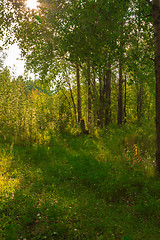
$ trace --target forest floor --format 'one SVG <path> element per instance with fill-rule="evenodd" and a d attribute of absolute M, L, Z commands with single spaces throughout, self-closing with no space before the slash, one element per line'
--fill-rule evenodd
<path fill-rule="evenodd" d="M 131 129 L 126 126 L 121 128 L 111 126 L 105 134 L 98 136 L 81 135 L 75 136 L 68 134 L 60 135 L 52 138 L 50 143 L 42 145 L 35 144 L 34 146 L 24 145 L 16 145 L 10 144 L 1 140 L 0 147 L 0 239 L 9 240 L 16 240 L 20 239 L 31 240 L 46 239 L 51 240 L 58 239 L 62 240 L 66 239 L 71 240 L 75 239 L 84 240 L 96 239 L 113 240 L 160 240 L 160 182 L 154 175 L 153 161 L 154 145 L 154 134 L 152 130 L 150 131 L 140 128 Z"/>

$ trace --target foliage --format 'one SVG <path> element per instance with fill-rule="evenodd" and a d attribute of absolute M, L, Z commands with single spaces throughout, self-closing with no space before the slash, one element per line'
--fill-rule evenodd
<path fill-rule="evenodd" d="M 0 174 L 0 219 L 0 238 L 5 240 L 30 239 L 103 239 L 113 240 L 146 239 L 160 239 L 159 224 L 159 213 L 160 183 L 155 173 L 155 150 L 156 132 L 154 124 L 155 118 L 155 88 L 153 59 L 154 55 L 153 41 L 154 37 L 150 18 L 151 8 L 150 2 L 145 0 L 125 1 L 81 0 L 77 2 L 71 0 L 39 1 L 39 8 L 34 10 L 27 8 L 24 0 L 13 1 L 7 0 L 0 4 L 0 39 L 6 34 L 6 44 L 13 41 L 17 41 L 26 60 L 26 67 L 38 74 L 35 81 L 28 80 L 23 76 L 11 77 L 9 70 L 1 64 L 0 73 Z M 117 126 L 117 111 L 122 117 L 122 123 Z M 82 130 L 82 122 L 88 127 Z M 108 116 L 109 122 L 105 124 Z"/>
<path fill-rule="evenodd" d="M 0 118 L 1 131 L 0 135 L 12 142 L 20 142 L 25 144 L 26 140 L 27 141 L 32 144 L 34 142 L 41 142 L 49 139 L 50 133 L 54 130 L 55 126 L 53 125 L 54 113 L 54 108 L 52 96 L 48 94 L 37 88 L 31 87 L 33 88 L 29 89 L 29 84 L 20 78 L 11 81 L 11 79 L 8 69 L 3 69 L 0 74 L 0 110 L 1 111 Z"/>
<path fill-rule="evenodd" d="M 113 122 L 117 121 L 118 101 L 119 81 L 119 62 L 121 62 L 123 74 L 122 78 L 127 78 L 127 106 L 125 106 L 126 116 L 124 121 L 139 121 L 141 116 L 155 116 L 155 110 L 153 105 L 155 92 L 154 69 L 154 65 L 153 61 L 154 56 L 153 39 L 153 29 L 150 16 L 151 11 L 151 7 L 148 1 L 143 0 L 129 1 L 104 1 L 100 0 L 96 1 L 80 1 L 76 2 L 72 1 L 39 1 L 39 7 L 33 10 L 26 8 L 25 1 L 18 1 L 14 2 L 9 0 L 6 3 L 6 10 L 12 8 L 12 16 L 11 20 L 13 24 L 10 29 L 10 32 L 14 32 L 15 38 L 21 49 L 22 55 L 26 60 L 26 65 L 28 69 L 33 69 L 35 73 L 38 73 L 39 80 L 52 84 L 57 93 L 60 112 L 63 116 L 63 126 L 67 124 L 66 128 L 70 130 L 70 125 L 76 126 L 75 121 L 77 102 L 77 87 L 72 83 L 75 83 L 76 67 L 77 63 L 81 69 L 80 71 L 81 99 L 82 117 L 85 121 L 87 126 L 89 127 L 88 115 L 90 110 L 91 125 L 105 126 L 106 110 L 107 107 L 111 109 L 111 119 Z M 111 70 L 111 99 L 107 99 L 105 78 L 108 70 Z M 68 91 L 67 78 L 71 79 L 73 97 L 68 95 Z M 121 112 L 124 101 L 124 82 L 122 80 Z M 86 62 L 90 60 L 90 66 L 88 70 Z M 92 83 L 89 91 L 88 80 Z M 107 106 L 107 101 L 111 102 L 111 106 Z M 151 100 L 151 104 L 147 102 L 147 98 Z"/>

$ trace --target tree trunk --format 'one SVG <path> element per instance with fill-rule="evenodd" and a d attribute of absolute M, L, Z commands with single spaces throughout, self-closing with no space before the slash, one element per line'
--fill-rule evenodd
<path fill-rule="evenodd" d="M 68 84 L 70 92 L 73 105 L 74 113 L 76 122 L 77 122 L 76 111 L 76 107 L 74 99 L 72 90 L 70 82 L 68 80 Z"/>
<path fill-rule="evenodd" d="M 92 69 L 93 75 L 93 99 L 92 97 L 93 101 L 93 113 L 94 121 L 94 125 L 96 125 L 97 119 L 97 113 L 96 115 L 97 111 L 96 112 L 97 108 L 97 103 L 96 98 L 97 100 L 96 95 L 96 78 L 95 69 L 93 65 Z"/>
<path fill-rule="evenodd" d="M 111 120 L 111 66 L 112 65 L 108 64 L 108 68 L 105 78 L 105 126 L 108 126 Z"/>
<path fill-rule="evenodd" d="M 159 175 L 160 175 L 160 1 L 158 0 L 153 0 L 152 2 L 153 18 L 154 32 L 155 50 L 155 70 L 156 88 L 156 169 Z"/>
<path fill-rule="evenodd" d="M 137 94 L 137 118 L 139 122 L 141 121 L 142 117 L 142 111 L 143 97 L 143 87 L 141 82 L 139 85 L 139 90 Z"/>
<path fill-rule="evenodd" d="M 121 60 L 120 58 L 119 65 L 119 87 L 118 102 L 118 125 L 122 125 L 123 119 L 123 87 L 122 89 L 123 85 L 122 68 L 122 65 Z"/>
<path fill-rule="evenodd" d="M 140 78 L 139 69 L 141 69 L 140 65 L 139 64 L 138 62 L 138 73 L 137 78 L 138 82 L 138 86 L 137 101 L 137 116 L 138 122 L 140 122 L 142 118 L 142 112 L 143 96 L 143 83 L 142 83 Z M 138 11 L 138 26 L 137 41 L 137 55 L 139 56 L 139 43 L 140 37 L 141 21 L 141 0 L 139 0 L 138 3 L 139 3 L 138 6 L 139 10 Z M 139 59 L 139 57 L 137 58 Z"/>
<path fill-rule="evenodd" d="M 81 102 L 81 98 L 80 85 L 80 75 L 79 66 L 80 65 L 76 64 L 77 78 L 77 103 L 78 117 L 78 123 L 80 123 L 82 118 Z"/>
<path fill-rule="evenodd" d="M 102 83 L 102 79 L 103 78 L 99 77 L 99 104 L 98 115 L 97 113 L 98 117 L 97 126 L 103 128 L 103 92 Z"/>
<path fill-rule="evenodd" d="M 88 125 L 90 125 L 91 121 L 91 85 L 90 70 L 90 61 L 88 57 L 87 62 L 87 76 L 88 90 Z"/>
<path fill-rule="evenodd" d="M 127 79 L 125 75 L 125 87 L 124 100 L 124 122 L 125 124 L 127 120 L 126 119 L 127 115 L 126 111 L 127 97 Z"/>

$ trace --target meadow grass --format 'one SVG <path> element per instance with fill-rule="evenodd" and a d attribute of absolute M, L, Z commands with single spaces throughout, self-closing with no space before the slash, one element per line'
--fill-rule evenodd
<path fill-rule="evenodd" d="M 91 239 L 118 240 L 156 240 L 160 239 L 160 182 L 154 175 L 153 166 L 150 159 L 147 160 L 147 156 L 153 155 L 146 152 L 145 146 L 150 146 L 148 141 L 152 142 L 153 136 L 148 137 L 147 143 L 140 144 L 145 140 L 145 132 L 135 134 L 134 130 L 127 127 L 119 128 L 111 126 L 101 137 L 84 135 L 74 136 L 69 134 L 65 134 L 57 136 L 52 136 L 50 143 L 41 145 L 36 144 L 33 146 L 25 145 L 16 145 L 0 142 L 1 173 L 0 174 L 0 191 L 1 195 L 0 204 L 0 239 L 9 240 L 28 239 L 36 239 L 61 240 L 66 239 L 70 240 L 74 239 L 87 240 Z"/>

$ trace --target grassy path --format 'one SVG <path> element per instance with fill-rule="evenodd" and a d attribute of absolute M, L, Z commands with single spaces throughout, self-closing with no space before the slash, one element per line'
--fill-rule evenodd
<path fill-rule="evenodd" d="M 61 240 L 66 239 L 70 240 L 75 239 L 86 240 L 93 239 L 116 240 L 120 239 L 125 240 L 160 240 L 160 182 L 153 177 L 146 177 L 143 167 L 139 164 L 132 165 L 126 158 L 123 152 L 123 146 L 113 146 L 111 142 L 105 140 L 81 136 L 75 137 L 68 135 L 62 137 L 52 138 L 52 143 L 45 146 L 13 146 L 6 143 L 0 143 L 1 170 L 0 175 L 0 239 L 9 240 L 28 239 L 36 239 Z"/>

